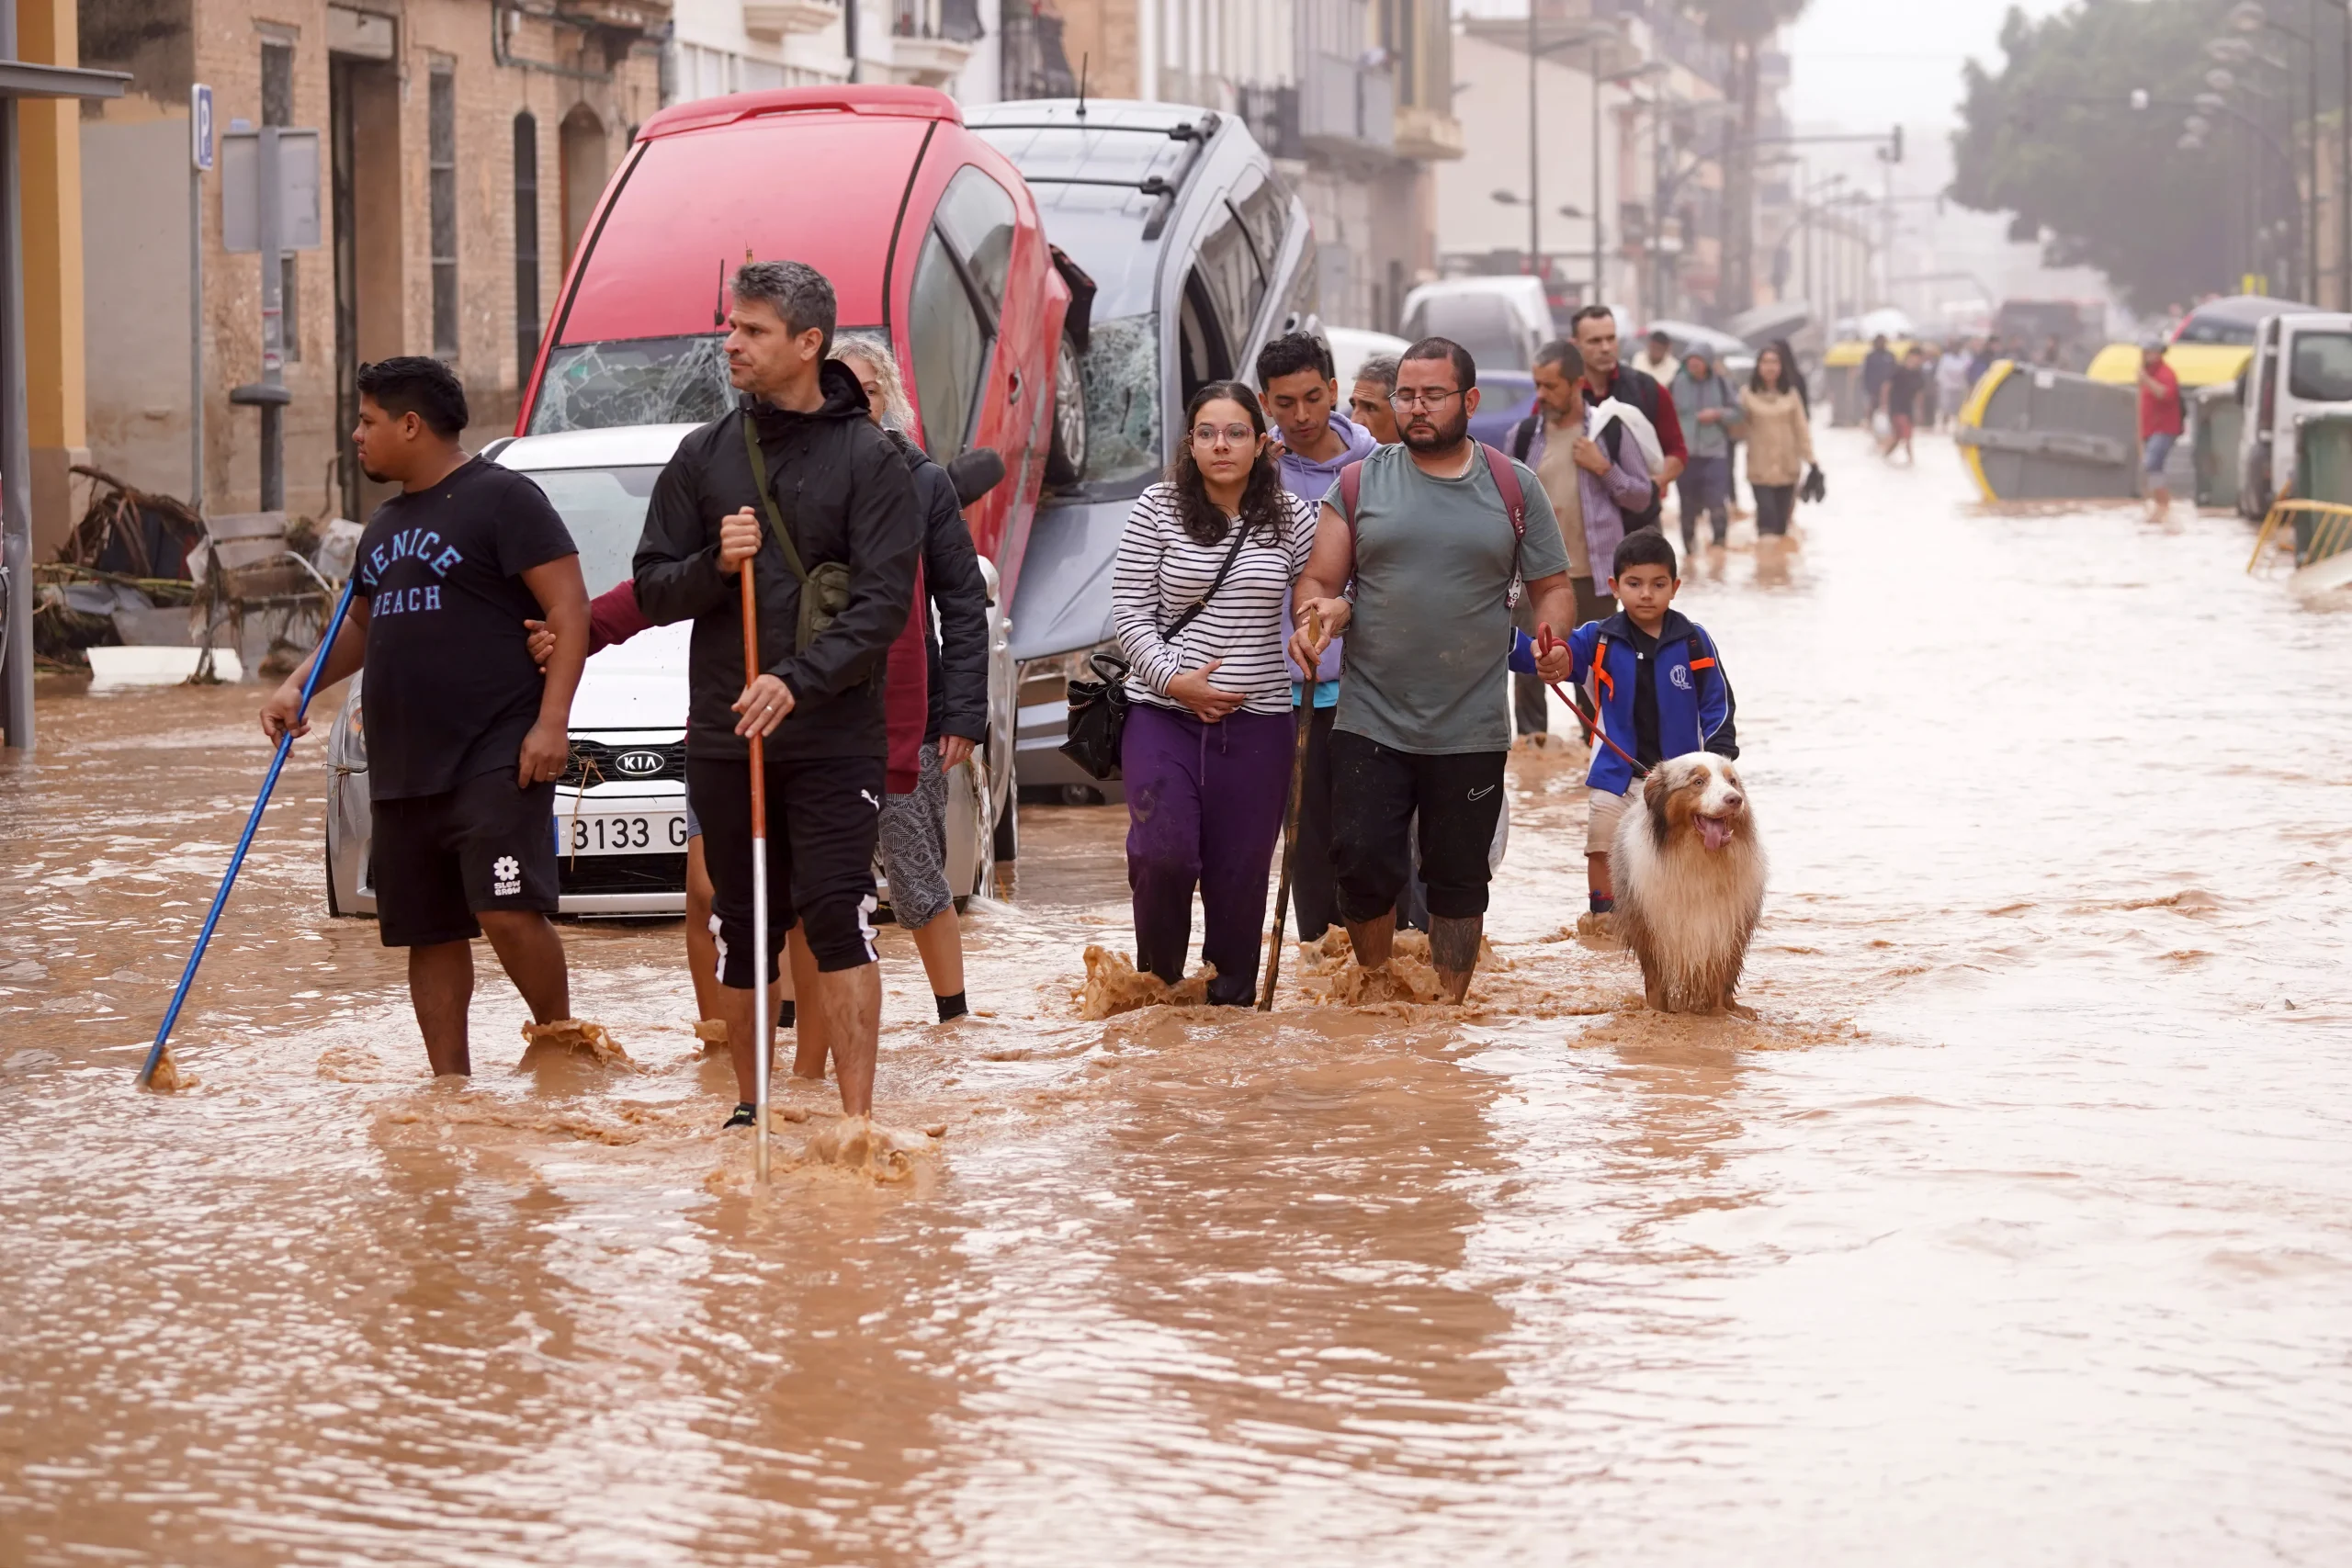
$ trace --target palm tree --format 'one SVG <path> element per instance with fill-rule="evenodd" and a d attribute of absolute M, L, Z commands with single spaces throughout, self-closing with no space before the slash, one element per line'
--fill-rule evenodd
<path fill-rule="evenodd" d="M 1722 275 L 1717 293 L 1717 308 L 1729 315 L 1754 305 L 1755 187 L 1757 116 L 1759 93 L 1759 55 L 1763 45 L 1781 28 L 1798 19 L 1809 0 L 1684 0 L 1688 7 L 1700 17 L 1708 37 L 1729 47 L 1732 57 L 1731 96 L 1736 111 L 1736 132 L 1725 157 L 1722 245 Z"/>

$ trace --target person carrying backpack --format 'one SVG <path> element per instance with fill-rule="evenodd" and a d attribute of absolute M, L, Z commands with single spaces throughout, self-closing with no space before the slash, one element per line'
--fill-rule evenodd
<path fill-rule="evenodd" d="M 1550 502 L 1532 471 L 1467 434 L 1478 401 L 1475 361 L 1458 343 L 1430 336 L 1403 355 L 1394 402 L 1403 440 L 1346 468 L 1321 505 L 1311 553 L 1295 588 L 1294 661 L 1311 669 L 1334 637 L 1347 636 L 1333 738 L 1333 854 L 1340 908 L 1358 964 L 1369 970 L 1387 964 L 1393 946 L 1396 900 L 1411 868 L 1408 835 L 1415 812 L 1430 912 L 1431 956 L 1449 998 L 1461 1001 L 1476 971 L 1511 730 L 1506 679 L 1513 608 L 1523 592 L 1532 596 L 1538 628 L 1567 625 L 1574 611 L 1568 557 Z M 1571 659 L 1564 644 L 1545 647 L 1537 672 L 1565 681 Z"/>

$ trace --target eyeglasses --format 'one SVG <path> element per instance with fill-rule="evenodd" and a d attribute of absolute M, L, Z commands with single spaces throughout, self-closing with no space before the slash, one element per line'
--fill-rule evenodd
<path fill-rule="evenodd" d="M 1391 394 L 1388 400 L 1393 407 L 1399 410 L 1408 410 L 1419 407 L 1434 410 L 1442 406 L 1445 400 L 1463 396 L 1462 389 L 1436 390 L 1401 389 Z"/>
<path fill-rule="evenodd" d="M 1193 442 L 1204 446 L 1228 445 L 1237 446 L 1250 445 L 1255 441 L 1257 434 L 1251 425 L 1238 423 L 1218 426 L 1203 423 L 1194 427 L 1192 433 Z"/>

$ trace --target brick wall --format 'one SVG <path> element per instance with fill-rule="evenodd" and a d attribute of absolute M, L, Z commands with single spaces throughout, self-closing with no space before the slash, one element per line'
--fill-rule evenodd
<path fill-rule="evenodd" d="M 503 42 L 493 39 L 493 9 L 474 0 L 411 0 L 394 15 L 392 59 L 349 65 L 342 97 L 365 106 L 355 144 L 368 243 L 355 256 L 356 348 L 365 356 L 435 350 L 429 156 L 430 75 L 446 63 L 454 87 L 458 368 L 474 411 L 469 445 L 511 432 L 525 374 L 516 344 L 514 116 L 526 108 L 537 120 L 538 298 L 542 328 L 554 312 L 565 263 L 561 128 L 568 113 L 592 115 L 603 172 L 619 167 L 635 127 L 659 108 L 659 62 L 650 43 L 608 57 L 605 35 L 528 18 Z M 111 138 L 108 166 L 140 175 L 135 181 L 85 176 L 85 234 L 119 236 L 146 226 L 164 238 L 152 252 L 186 256 L 185 190 L 168 211 L 151 211 L 156 191 L 185 180 L 186 90 L 191 76 L 215 87 L 218 122 L 262 121 L 262 45 L 283 41 L 291 51 L 292 124 L 322 131 L 323 187 L 331 187 L 336 73 L 322 0 L 193 0 L 193 8 L 85 0 L 113 65 L 136 73 L 131 96 L 90 116 Z M 91 361 L 114 367 L 93 379 L 92 451 L 175 493 L 185 491 L 188 415 L 184 285 L 169 322 L 121 305 L 139 287 L 129 255 L 91 247 L 85 260 L 93 296 L 85 333 Z M 220 250 L 219 175 L 203 188 L 207 506 L 223 512 L 253 509 L 258 497 L 258 413 L 227 402 L 230 388 L 260 377 L 259 259 Z M 337 292 L 332 188 L 322 188 L 328 244 L 298 256 L 285 380 L 294 398 L 285 418 L 288 508 L 300 513 L 344 512 L 337 398 Z M 178 133 L 141 136 L 124 127 L 171 120 Z M 167 178 L 144 164 L 175 155 L 181 172 Z M 661 27 L 660 7 L 637 6 L 652 30 Z"/>

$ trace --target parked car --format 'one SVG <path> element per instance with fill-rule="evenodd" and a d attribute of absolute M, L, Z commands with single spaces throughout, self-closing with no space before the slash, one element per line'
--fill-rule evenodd
<path fill-rule="evenodd" d="M 1033 189 L 1046 236 L 1094 285 L 1084 343 L 1086 452 L 1074 475 L 1038 507 L 1018 577 L 1010 582 L 1014 652 L 1019 660 L 1019 784 L 1091 792 L 1097 783 L 1057 752 L 1066 732 L 1068 680 L 1086 673 L 1090 656 L 1114 647 L 1110 576 L 1132 501 L 1171 460 L 1183 403 L 1205 381 L 1250 374 L 1258 349 L 1273 334 L 1317 326 L 1314 244 L 1305 208 L 1237 117 L 1171 104 L 1090 99 L 1012 101 L 970 109 L 969 130 L 1000 151 Z"/>
<path fill-rule="evenodd" d="M 685 871 L 684 771 L 690 624 L 656 626 L 591 656 L 570 716 L 572 764 L 556 787 L 560 911 L 575 915 L 671 915 L 684 912 Z M 579 431 L 501 440 L 485 448 L 485 457 L 531 476 L 549 496 L 578 547 L 589 594 L 605 592 L 629 576 L 654 480 L 693 423 L 672 423 Z M 993 568 L 981 561 L 991 588 L 989 745 L 948 775 L 948 880 L 959 897 L 987 890 L 994 870 L 998 812 L 1010 792 L 1012 672 L 1009 638 Z M 331 914 L 375 913 L 362 681 L 356 675 L 329 735 L 325 854 Z"/>
<path fill-rule="evenodd" d="M 2300 309 L 2293 313 L 2272 314 L 2258 323 L 2246 372 L 2238 451 L 2238 511 L 2250 519 L 2263 518 L 2276 497 L 2295 489 L 2299 425 L 2316 414 L 2352 414 L 2352 315 Z"/>
<path fill-rule="evenodd" d="M 1342 404 L 1350 395 L 1360 367 L 1365 360 L 1379 355 L 1400 355 L 1409 345 L 1409 340 L 1386 333 L 1360 329 L 1325 327 L 1324 337 L 1330 349 Z"/>
<path fill-rule="evenodd" d="M 836 288 L 839 329 L 874 331 L 893 343 L 915 410 L 914 435 L 943 463 L 975 446 L 1001 454 L 1012 479 L 966 512 L 978 547 L 1012 594 L 1020 581 L 1042 486 L 1051 475 L 1075 479 L 1087 466 L 1088 408 L 1078 367 L 1087 340 L 1084 276 L 1051 254 L 1029 186 L 989 141 L 967 130 L 955 100 L 928 87 L 841 85 L 732 95 L 676 105 L 647 119 L 599 201 L 567 277 L 523 400 L 518 434 L 711 420 L 729 402 L 721 344 L 729 270 L 748 258 L 793 258 L 817 266 Z M 1001 812 L 1000 858 L 1017 848 L 1009 800 Z"/>
<path fill-rule="evenodd" d="M 2212 299 L 2194 308 L 2175 328 L 2171 342 L 2182 344 L 2254 345 L 2260 324 L 2272 317 L 2315 311 L 2319 308 L 2303 302 L 2255 295 L 2242 295 Z"/>
<path fill-rule="evenodd" d="M 1477 367 L 1481 405 L 1471 420 L 1471 434 L 1476 439 L 1500 446 L 1508 441 L 1510 430 L 1533 407 L 1533 361 L 1542 345 L 1557 335 L 1543 280 L 1531 275 L 1455 276 L 1420 285 L 1407 294 L 1400 330 L 1408 342 L 1433 335 L 1447 337 L 1464 345 Z"/>

